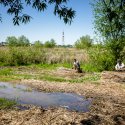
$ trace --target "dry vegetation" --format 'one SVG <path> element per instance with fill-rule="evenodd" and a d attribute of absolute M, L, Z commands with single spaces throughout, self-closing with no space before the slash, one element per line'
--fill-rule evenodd
<path fill-rule="evenodd" d="M 33 46 L 29 47 L 0 47 L 0 63 L 3 63 L 5 65 L 21 65 L 34 64 L 43 63 L 49 64 L 60 63 L 72 63 L 73 59 L 76 58 L 81 62 L 84 62 L 88 60 L 88 56 L 86 51 L 84 50 L 78 50 L 74 48 L 56 48 L 50 49 L 52 48 L 48 48 L 36 47 Z"/>
<path fill-rule="evenodd" d="M 40 107 L 30 106 L 30 108 L 26 110 L 15 109 L 5 110 L 1 110 L 0 113 L 0 125 L 125 125 L 125 86 L 124 82 L 125 78 L 125 72 L 102 72 L 101 74 L 101 78 L 100 80 L 95 82 L 91 81 L 85 81 L 84 83 L 80 83 L 58 82 L 52 82 L 39 80 L 29 79 L 30 80 L 22 79 L 20 80 L 20 84 L 25 84 L 37 89 L 40 91 L 50 91 L 73 92 L 86 97 L 87 98 L 92 98 L 92 104 L 90 108 L 90 112 L 82 113 L 70 111 L 60 108 L 56 108 L 44 109 Z M 71 73 L 75 78 L 78 77 L 85 77 L 85 75 L 91 75 L 89 74 L 79 74 L 71 72 L 71 70 L 65 70 L 61 68 L 59 69 L 58 70 L 51 72 L 61 76 L 71 78 Z M 115 78 L 117 78 L 116 82 Z M 107 76 L 109 77 L 104 77 Z"/>

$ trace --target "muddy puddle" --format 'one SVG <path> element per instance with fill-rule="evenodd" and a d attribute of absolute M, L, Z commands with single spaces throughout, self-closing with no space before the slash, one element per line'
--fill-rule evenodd
<path fill-rule="evenodd" d="M 23 85 L 17 84 L 13 84 L 2 82 L 0 82 L 0 97 L 5 98 L 12 100 L 16 100 L 17 103 L 22 104 L 29 104 L 38 106 L 42 106 L 43 108 L 54 107 L 63 107 L 68 109 L 72 111 L 84 112 L 88 112 L 91 104 L 91 99 L 86 99 L 82 96 L 72 93 L 68 93 L 52 92 L 53 93 L 40 92 L 36 90 L 34 90 L 29 87 Z"/>

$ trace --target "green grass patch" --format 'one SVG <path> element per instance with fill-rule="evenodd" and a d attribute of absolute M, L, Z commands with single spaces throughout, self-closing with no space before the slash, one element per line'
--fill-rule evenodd
<path fill-rule="evenodd" d="M 95 82 L 99 80 L 101 78 L 98 76 L 85 76 L 85 77 L 78 79 L 73 79 L 68 81 L 71 83 L 78 83 L 91 82 Z"/>
<path fill-rule="evenodd" d="M 27 66 L 34 69 L 44 69 L 51 70 L 55 69 L 60 65 L 58 64 L 32 64 Z"/>
<path fill-rule="evenodd" d="M 57 64 L 34 64 L 28 65 L 28 67 L 36 69 L 42 69 L 53 70 L 59 67 L 72 68 L 72 65 L 68 63 L 59 63 Z"/>
<path fill-rule="evenodd" d="M 90 72 L 98 72 L 98 71 L 97 67 L 95 67 L 91 64 L 90 63 L 86 63 L 86 64 L 81 65 L 81 69 L 82 67 L 83 71 Z"/>
<path fill-rule="evenodd" d="M 66 82 L 67 80 L 61 77 L 57 77 L 48 75 L 43 76 L 39 77 L 40 80 L 50 81 L 50 82 L 54 81 L 55 82 Z"/>
<path fill-rule="evenodd" d="M 68 76 L 59 76 L 53 73 L 54 70 L 56 70 L 56 68 L 63 66 L 59 64 L 45 64 L 45 65 L 40 64 L 38 65 L 33 65 L 17 67 L 8 68 L 6 67 L 3 69 L 1 69 L 0 76 L 0 81 L 8 82 L 11 81 L 15 81 L 23 79 L 32 79 L 48 81 L 53 82 L 51 81 L 58 82 L 63 82 L 76 83 L 80 83 L 88 81 L 92 81 L 94 82 L 99 80 L 100 78 L 100 77 L 99 73 L 87 73 L 83 76 L 81 78 L 78 74 L 78 76 L 69 76 L 69 78 L 66 77 Z M 67 67 L 71 65 L 64 64 L 66 68 Z"/>
<path fill-rule="evenodd" d="M 83 81 L 83 83 L 87 81 L 90 82 L 88 81 L 94 82 L 98 81 L 100 79 L 100 75 L 98 74 L 95 75 L 93 74 L 86 76 L 84 76 L 80 78 L 66 79 L 62 77 L 53 76 L 48 74 L 44 74 L 44 75 L 39 77 L 38 79 L 52 82 L 63 82 L 76 83 L 82 83 Z"/>
<path fill-rule="evenodd" d="M 13 81 L 20 80 L 20 78 L 13 76 L 9 76 L 5 77 L 7 76 L 2 76 L 1 78 L 0 76 L 0 81 L 6 82 Z"/>
<path fill-rule="evenodd" d="M 36 76 L 35 75 L 25 74 L 16 74 L 14 75 L 15 79 L 19 80 L 17 79 L 36 79 Z"/>
<path fill-rule="evenodd" d="M 12 69 L 8 68 L 3 68 L 5 69 L 0 69 L 0 75 L 6 75 L 4 76 L 12 75 L 13 74 Z"/>
<path fill-rule="evenodd" d="M 3 109 L 7 109 L 12 108 L 15 104 L 16 106 L 16 102 L 14 101 L 3 98 L 0 98 L 0 110 Z"/>
<path fill-rule="evenodd" d="M 69 63 L 66 63 L 62 64 L 63 67 L 68 68 L 72 68 L 73 66 L 73 64 Z"/>

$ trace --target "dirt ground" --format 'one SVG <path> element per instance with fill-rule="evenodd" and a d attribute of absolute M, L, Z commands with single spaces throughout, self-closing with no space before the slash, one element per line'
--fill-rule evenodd
<path fill-rule="evenodd" d="M 36 80 L 22 80 L 21 79 L 20 84 L 25 84 L 37 89 L 40 91 L 55 92 L 72 92 L 81 95 L 85 96 L 87 98 L 92 98 L 92 104 L 90 107 L 90 111 L 85 113 L 76 112 L 72 111 L 68 111 L 67 109 L 61 108 L 56 108 L 44 109 L 40 107 L 30 106 L 30 108 L 26 110 L 14 109 L 4 110 L 0 110 L 0 125 L 125 125 L 125 72 L 114 72 L 106 71 L 101 73 L 101 79 L 97 82 L 100 84 L 94 84 L 93 82 L 79 83 L 70 83 L 56 82 L 52 82 Z M 69 71 L 62 69 L 56 72 L 59 75 L 63 75 L 69 77 L 70 77 L 71 73 L 69 76 Z M 80 76 L 84 77 L 84 72 L 83 74 L 78 74 L 78 76 L 81 75 Z M 77 75 L 76 72 L 75 75 Z"/>

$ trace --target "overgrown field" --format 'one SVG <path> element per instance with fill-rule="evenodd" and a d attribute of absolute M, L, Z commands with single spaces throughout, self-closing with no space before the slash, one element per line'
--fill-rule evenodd
<path fill-rule="evenodd" d="M 37 64 L 44 64 L 61 65 L 70 68 L 72 68 L 73 60 L 75 58 L 79 61 L 84 71 L 98 71 L 109 70 L 113 70 L 114 68 L 114 64 L 113 57 L 110 53 L 109 51 L 108 51 L 104 48 L 98 48 L 100 47 L 94 48 L 84 49 L 66 48 L 47 48 L 31 46 L 27 47 L 9 47 L 5 46 L 7 47 L 0 47 L 0 65 L 3 66 L 17 66 Z"/>
<path fill-rule="evenodd" d="M 125 125 L 125 78 L 125 72 L 115 72 L 111 71 L 101 72 L 95 72 L 93 71 L 111 70 L 113 65 L 112 62 L 112 57 L 106 49 L 102 48 L 93 48 L 86 50 L 79 50 L 72 48 L 56 48 L 52 49 L 35 47 L 31 46 L 32 47 L 16 47 L 12 48 L 4 47 L 0 47 L 0 81 L 9 82 L 16 84 L 23 84 L 34 88 L 39 91 L 56 92 L 62 92 L 75 93 L 80 95 L 86 98 L 92 99 L 92 103 L 90 107 L 90 111 L 85 113 L 81 113 L 73 111 L 69 111 L 63 108 L 54 108 L 44 109 L 40 107 L 30 105 L 28 109 L 22 110 L 12 107 L 17 104 L 13 101 L 9 101 L 5 99 L 0 99 L 0 125 L 15 125 L 19 124 L 26 125 L 30 124 L 37 125 Z M 77 58 L 80 62 L 82 68 L 85 72 L 81 73 L 77 73 L 72 67 L 73 59 Z"/>
<path fill-rule="evenodd" d="M 73 59 L 76 58 L 80 61 L 83 62 L 88 60 L 88 58 L 87 54 L 85 50 L 79 50 L 79 51 L 74 49 L 62 48 L 45 48 L 32 46 L 30 47 L 0 47 L 0 62 L 6 65 L 20 65 L 37 64 L 39 63 L 44 64 L 49 64 L 66 63 L 72 63 Z"/>

